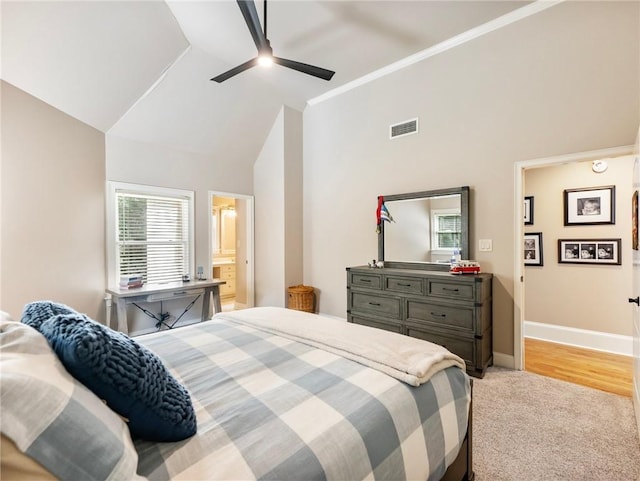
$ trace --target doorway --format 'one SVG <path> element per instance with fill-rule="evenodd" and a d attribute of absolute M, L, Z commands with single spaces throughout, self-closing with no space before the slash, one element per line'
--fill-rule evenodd
<path fill-rule="evenodd" d="M 518 162 L 514 163 L 514 191 L 515 219 L 524 219 L 525 170 L 555 166 L 563 164 L 582 162 L 603 158 L 619 157 L 630 154 L 633 146 L 626 146 L 566 155 Z M 524 331 L 525 301 L 524 253 L 522 247 L 524 240 L 524 222 L 514 222 L 514 351 L 514 368 L 520 370 L 524 369 Z M 553 244 L 549 243 L 551 248 L 549 254 L 553 255 Z"/>
<path fill-rule="evenodd" d="M 243 309 L 254 306 L 254 213 L 253 196 L 215 191 L 209 191 L 210 224 L 209 233 L 210 271 L 211 277 L 225 281 L 220 287 L 220 292 L 223 311 L 229 311 Z"/>

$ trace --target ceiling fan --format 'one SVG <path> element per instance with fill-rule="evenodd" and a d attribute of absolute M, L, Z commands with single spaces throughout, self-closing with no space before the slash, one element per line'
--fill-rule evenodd
<path fill-rule="evenodd" d="M 264 0 L 264 32 L 261 28 L 255 4 L 253 0 L 237 0 L 238 4 L 258 51 L 258 56 L 211 79 L 213 81 L 220 83 L 256 65 L 268 65 L 275 63 L 291 69 L 329 81 L 336 72 L 311 65 L 274 56 L 269 40 L 267 38 L 267 0 Z"/>

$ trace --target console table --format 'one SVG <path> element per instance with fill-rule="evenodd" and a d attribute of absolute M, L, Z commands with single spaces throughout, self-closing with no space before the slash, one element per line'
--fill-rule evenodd
<path fill-rule="evenodd" d="M 218 279 L 199 281 L 179 282 L 151 285 L 145 285 L 139 288 L 123 289 L 117 287 L 106 289 L 106 313 L 107 325 L 111 325 L 111 302 L 115 300 L 117 311 L 117 330 L 128 335 L 127 313 L 126 309 L 127 305 L 135 303 L 150 303 L 185 297 L 203 295 L 201 321 L 206 321 L 209 314 L 211 296 L 213 296 L 214 308 L 214 313 L 221 312 L 221 304 L 219 286 L 226 282 Z"/>

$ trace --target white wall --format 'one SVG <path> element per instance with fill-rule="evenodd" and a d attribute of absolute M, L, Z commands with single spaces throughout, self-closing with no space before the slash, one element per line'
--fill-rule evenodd
<path fill-rule="evenodd" d="M 1 189 L 2 249 L 0 253 L 0 267 L 2 282 L 0 286 L 1 309 L 19 319 L 25 304 L 36 300 L 52 300 L 67 304 L 99 321 L 104 320 L 105 250 L 104 184 L 105 168 L 104 146 L 105 138 L 101 132 L 65 114 L 9 84 L 1 81 L 2 111 L 2 180 Z"/>
<path fill-rule="evenodd" d="M 304 283 L 323 287 L 322 312 L 346 318 L 346 266 L 363 264 L 376 256 L 375 213 L 377 195 L 470 185 L 472 254 L 487 272 L 494 272 L 494 351 L 507 355 L 513 355 L 514 162 L 561 154 L 632 144 L 640 120 L 638 91 L 639 35 L 637 2 L 567 2 L 334 98 L 307 108 L 304 113 Z M 419 116 L 420 134 L 388 140 L 388 125 Z M 493 239 L 493 252 L 477 252 L 477 239 Z"/>

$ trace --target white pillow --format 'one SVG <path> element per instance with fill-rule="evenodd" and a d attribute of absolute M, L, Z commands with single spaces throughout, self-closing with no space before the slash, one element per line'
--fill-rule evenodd
<path fill-rule="evenodd" d="M 97 397 L 67 372 L 43 336 L 33 328 L 11 320 L 8 314 L 0 311 L 0 403 L 2 407 L 2 433 L 14 442 L 18 449 L 36 461 L 59 479 L 105 480 L 112 479 L 144 479 L 136 475 L 138 457 L 130 437 L 126 424 Z"/>

